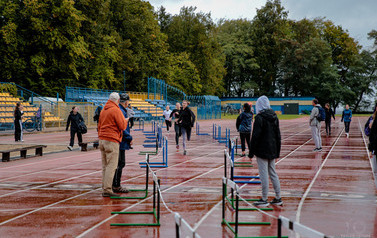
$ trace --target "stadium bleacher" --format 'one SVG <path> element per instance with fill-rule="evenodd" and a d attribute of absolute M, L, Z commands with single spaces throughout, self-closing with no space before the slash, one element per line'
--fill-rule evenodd
<path fill-rule="evenodd" d="M 23 121 L 26 121 L 27 119 L 31 119 L 36 116 L 36 114 L 39 108 L 36 106 L 32 105 L 28 102 L 24 102 L 17 98 L 6 92 L 2 92 L 4 93 L 0 93 L 0 130 L 4 130 L 13 129 L 14 119 L 13 113 L 17 102 L 21 102 L 21 103 L 24 107 L 24 116 Z M 42 113 L 44 123 L 55 122 L 62 120 L 58 117 L 56 117 L 49 112 L 44 112 L 46 113 Z"/>

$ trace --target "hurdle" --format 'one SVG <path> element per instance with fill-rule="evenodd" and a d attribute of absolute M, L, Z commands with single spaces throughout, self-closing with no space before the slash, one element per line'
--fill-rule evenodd
<path fill-rule="evenodd" d="M 240 194 L 239 196 L 240 189 L 236 183 L 227 178 L 223 177 L 222 180 L 222 220 L 221 224 L 227 226 L 232 232 L 235 236 L 233 237 L 240 238 L 247 238 L 238 236 L 239 230 L 239 226 L 242 225 L 247 225 L 260 226 L 271 225 L 271 223 L 269 222 L 240 222 L 239 219 L 239 210 L 240 212 L 239 206 Z M 235 221 L 228 221 L 225 216 L 226 214 L 226 203 L 228 202 L 227 197 L 227 186 L 231 187 L 232 191 L 235 191 Z"/>
<path fill-rule="evenodd" d="M 196 122 L 196 134 L 199 135 L 204 135 L 209 136 L 209 134 L 207 133 L 200 133 L 200 126 L 199 122 Z"/>
<path fill-rule="evenodd" d="M 179 213 L 175 213 L 175 220 L 176 234 L 176 238 L 184 237 L 197 238 L 201 238 L 191 226 L 181 217 Z M 185 236 L 182 236 L 183 231 L 187 231 Z"/>
<path fill-rule="evenodd" d="M 234 167 L 253 167 L 252 162 L 250 161 L 238 162 L 234 161 L 234 155 L 240 155 L 237 153 L 238 143 L 238 137 L 234 137 L 236 138 L 232 138 L 234 139 L 232 140 L 229 139 L 228 145 L 229 147 L 229 151 L 232 151 L 232 147 L 236 148 L 235 149 L 235 152 L 233 156 Z M 236 141 L 235 146 L 234 144 L 234 140 Z"/>
<path fill-rule="evenodd" d="M 229 155 L 229 154 L 225 148 L 224 153 L 224 177 L 227 178 L 228 178 L 228 166 L 229 164 L 230 172 L 230 180 L 234 182 L 235 183 L 237 183 L 237 181 L 234 181 L 234 174 L 233 176 L 234 168 L 234 162 Z M 226 197 L 226 198 L 231 205 L 233 209 L 235 209 L 234 198 L 234 192 L 232 188 L 231 190 L 231 198 Z M 254 208 L 239 208 L 239 210 L 244 211 L 255 211 L 258 209 Z M 270 208 L 261 208 L 258 210 L 267 211 L 271 211 L 274 209 Z M 245 199 L 243 200 L 250 201 L 258 201 L 258 199 Z M 254 184 L 257 184 L 261 182 L 259 181 L 253 181 L 257 183 Z M 258 176 L 251 176 L 249 177 L 254 177 L 256 178 Z"/>
<path fill-rule="evenodd" d="M 145 185 L 145 189 L 129 189 L 129 191 L 134 192 L 143 192 L 145 193 L 144 196 L 136 197 L 138 196 L 130 197 L 124 197 L 120 196 L 114 197 L 109 197 L 112 199 L 144 199 L 148 196 L 149 172 L 149 166 L 145 166 L 146 170 Z M 146 154 L 146 161 L 145 163 L 149 165 L 149 154 Z"/>
<path fill-rule="evenodd" d="M 162 133 L 162 129 L 160 125 L 158 125 L 157 128 L 157 134 L 156 136 L 152 136 L 146 137 L 148 139 L 144 140 L 143 148 L 155 148 L 156 146 L 155 142 L 156 138 L 158 142 L 158 147 L 161 147 L 161 141 Z"/>
<path fill-rule="evenodd" d="M 228 146 L 228 142 L 230 138 L 230 129 L 226 128 L 225 133 L 225 137 L 221 137 L 221 127 L 219 127 L 219 137 L 218 142 L 221 143 L 225 143 L 226 145 L 227 146 Z"/>
<path fill-rule="evenodd" d="M 166 136 L 164 136 L 162 140 L 162 154 L 163 158 L 162 162 L 149 162 L 149 167 L 154 168 L 167 168 L 168 166 L 168 140 Z M 147 167 L 146 166 L 146 162 L 139 162 L 141 168 Z"/>
<path fill-rule="evenodd" d="M 156 176 L 155 172 L 151 170 L 148 161 L 146 161 L 146 165 L 150 172 L 151 172 L 153 180 L 153 210 L 151 211 L 139 211 L 119 212 L 111 212 L 112 216 L 114 214 L 122 215 L 120 214 L 152 214 L 156 222 L 152 223 L 111 223 L 110 226 L 160 226 L 160 197 L 157 186 L 160 186 L 160 179 Z M 157 196 L 156 194 L 157 191 Z"/>
<path fill-rule="evenodd" d="M 229 142 L 231 143 L 230 158 L 232 162 L 231 165 L 231 180 L 232 180 L 236 183 L 253 184 L 259 184 L 262 182 L 251 180 L 253 181 L 247 180 L 237 180 L 240 179 L 260 179 L 260 177 L 258 176 L 238 176 L 234 175 L 235 166 L 234 162 L 234 142 Z M 251 166 L 240 165 L 237 167 L 249 167 Z M 226 167 L 226 162 L 225 165 Z"/>
<path fill-rule="evenodd" d="M 134 131 L 143 131 L 144 133 L 144 120 L 141 118 L 139 118 L 138 128 L 139 127 L 138 129 L 134 129 Z"/>
<path fill-rule="evenodd" d="M 149 134 L 155 135 L 156 133 L 155 122 L 153 119 L 151 122 L 151 128 L 152 126 L 151 131 L 144 131 L 143 133 L 146 135 L 151 135 Z"/>
<path fill-rule="evenodd" d="M 295 221 L 292 221 L 285 217 L 280 215 L 278 219 L 278 238 L 283 237 L 281 228 L 283 227 L 287 228 L 287 229 L 300 234 L 306 237 L 317 238 L 325 238 L 329 237 L 324 234 L 306 226 L 299 223 Z"/>

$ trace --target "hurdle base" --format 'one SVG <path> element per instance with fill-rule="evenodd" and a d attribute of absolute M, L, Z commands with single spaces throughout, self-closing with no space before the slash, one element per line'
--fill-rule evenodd
<path fill-rule="evenodd" d="M 261 184 L 261 182 L 259 181 L 233 181 L 236 183 L 251 184 Z"/>

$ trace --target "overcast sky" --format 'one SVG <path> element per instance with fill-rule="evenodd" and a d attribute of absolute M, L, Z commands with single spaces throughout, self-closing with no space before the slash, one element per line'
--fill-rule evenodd
<path fill-rule="evenodd" d="M 363 47 L 368 48 L 374 43 L 367 39 L 367 33 L 373 29 L 377 30 L 377 0 L 291 0 L 282 0 L 282 4 L 289 13 L 289 18 L 297 20 L 304 18 L 312 19 L 318 17 L 325 17 L 331 20 L 337 25 L 341 25 L 343 29 L 347 29 L 352 37 L 356 39 Z M 233 19 L 244 18 L 253 19 L 256 13 L 256 8 L 260 8 L 265 5 L 266 0 L 148 0 L 156 9 L 162 5 L 166 8 L 168 13 L 177 14 L 182 6 L 196 6 L 198 10 L 206 13 L 210 12 L 215 21 L 221 18 Z"/>

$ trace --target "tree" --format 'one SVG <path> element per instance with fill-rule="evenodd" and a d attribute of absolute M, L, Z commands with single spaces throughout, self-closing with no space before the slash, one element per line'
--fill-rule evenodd
<path fill-rule="evenodd" d="M 74 6 L 74 2 L 69 0 L 55 1 L 49 0 L 41 1 L 26 0 L 22 1 L 2 1 L 0 6 L 2 19 L 0 27 L 0 52 L 2 56 L 0 62 L 2 69 L 1 77 L 6 80 L 15 82 L 34 91 L 42 92 L 46 95 L 56 95 L 56 91 L 62 93 L 66 85 L 70 84 L 79 78 L 79 72 L 77 68 L 77 60 L 81 59 L 85 59 L 90 55 L 84 38 L 79 34 L 81 25 L 84 18 L 81 13 Z"/>
<path fill-rule="evenodd" d="M 226 74 L 224 78 L 224 83 L 226 90 L 226 96 L 236 96 L 240 97 L 247 96 L 252 96 L 257 89 L 257 84 L 252 76 L 252 71 L 258 69 L 259 67 L 254 57 L 253 44 L 251 36 L 252 28 L 252 23 L 245 19 L 240 19 L 236 20 L 220 21 L 218 32 L 218 40 L 223 49 L 226 58 L 225 63 Z"/>

